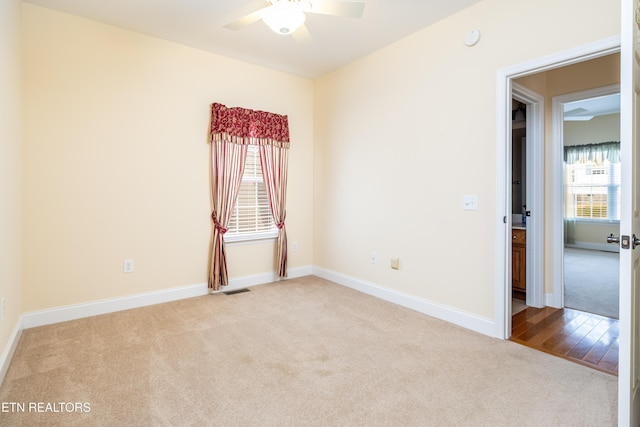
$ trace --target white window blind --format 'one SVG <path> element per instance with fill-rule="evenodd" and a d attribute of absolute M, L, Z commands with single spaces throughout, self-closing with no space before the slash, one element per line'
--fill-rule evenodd
<path fill-rule="evenodd" d="M 225 238 L 227 242 L 235 241 L 277 237 L 278 230 L 274 223 L 264 182 L 261 168 L 259 151 L 257 146 L 251 145 L 248 148 L 242 182 Z"/>
<path fill-rule="evenodd" d="M 570 164 L 566 164 L 565 211 L 565 218 L 574 219 L 583 219 L 615 221 L 619 220 L 620 200 L 620 163 L 606 160 L 599 164 L 589 161 Z"/>

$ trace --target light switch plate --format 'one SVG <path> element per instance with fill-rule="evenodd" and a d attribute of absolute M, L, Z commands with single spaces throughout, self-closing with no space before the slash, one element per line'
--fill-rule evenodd
<path fill-rule="evenodd" d="M 478 196 L 476 195 L 464 195 L 463 198 L 463 210 L 478 210 Z"/>

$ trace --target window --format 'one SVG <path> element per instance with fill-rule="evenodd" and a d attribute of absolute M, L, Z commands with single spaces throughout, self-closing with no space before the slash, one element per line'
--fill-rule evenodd
<path fill-rule="evenodd" d="M 620 197 L 620 164 L 605 160 L 599 165 L 591 161 L 569 164 L 565 164 L 566 179 L 565 196 L 565 218 L 574 219 L 583 219 L 609 221 L 619 221 Z"/>
<path fill-rule="evenodd" d="M 258 146 L 250 145 L 247 151 L 244 173 L 238 195 L 225 237 L 225 241 L 229 242 L 245 240 L 251 240 L 277 237 L 278 230 L 274 223 L 264 182 L 261 167 Z"/>

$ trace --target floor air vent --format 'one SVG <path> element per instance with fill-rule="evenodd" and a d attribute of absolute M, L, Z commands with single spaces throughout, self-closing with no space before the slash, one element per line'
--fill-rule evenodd
<path fill-rule="evenodd" d="M 250 290 L 246 288 L 242 288 L 242 289 L 235 290 L 224 292 L 222 292 L 226 295 L 233 295 L 246 292 L 250 292 Z"/>

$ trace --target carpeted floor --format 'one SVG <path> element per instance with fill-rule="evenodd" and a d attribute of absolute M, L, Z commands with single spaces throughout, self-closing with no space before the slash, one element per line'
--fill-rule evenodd
<path fill-rule="evenodd" d="M 212 295 L 25 330 L 0 392 L 0 402 L 10 411 L 0 411 L 0 425 L 129 426 L 546 426 L 617 426 L 617 378 L 511 342 L 490 338 L 312 276 L 257 287 L 235 295 Z M 25 412 L 9 407 L 7 403 L 23 403 Z"/>
<path fill-rule="evenodd" d="M 565 248 L 564 264 L 565 288 L 565 306 L 574 309 L 617 319 L 619 318 L 619 253 L 569 248 Z"/>

